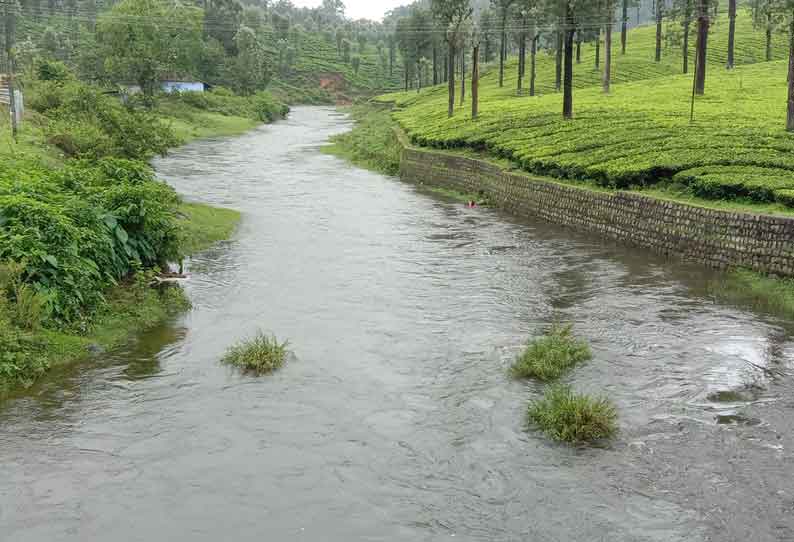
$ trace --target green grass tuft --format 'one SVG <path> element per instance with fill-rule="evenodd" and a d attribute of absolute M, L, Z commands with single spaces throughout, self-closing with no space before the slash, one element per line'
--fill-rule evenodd
<path fill-rule="evenodd" d="M 288 341 L 280 342 L 272 335 L 268 335 L 260 331 L 253 338 L 245 340 L 231 347 L 222 358 L 223 362 L 258 374 L 267 373 L 279 368 L 284 364 L 287 353 Z"/>
<path fill-rule="evenodd" d="M 516 378 L 534 378 L 544 381 L 555 380 L 576 364 L 589 360 L 593 356 L 586 342 L 575 338 L 572 334 L 572 325 L 559 325 L 555 324 L 544 336 L 533 340 L 516 360 L 509 371 Z"/>
<path fill-rule="evenodd" d="M 583 394 L 577 394 L 570 387 L 562 385 L 552 385 L 547 387 L 542 398 L 531 403 L 528 409 L 528 419 L 552 439 L 570 443 L 592 442 L 611 437 L 617 432 L 617 410 L 610 400 L 604 397 L 593 397 Z"/>

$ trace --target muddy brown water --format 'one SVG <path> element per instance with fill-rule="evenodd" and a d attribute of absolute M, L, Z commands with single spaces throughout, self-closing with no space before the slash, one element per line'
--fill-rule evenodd
<path fill-rule="evenodd" d="M 520 221 L 490 209 L 470 209 L 396 180 L 357 168 L 318 151 L 329 135 L 349 129 L 349 121 L 329 108 L 295 108 L 289 119 L 237 138 L 195 142 L 156 162 L 158 172 L 188 198 L 239 209 L 244 217 L 235 238 L 193 258 L 187 288 L 195 306 L 189 314 L 143 334 L 126 347 L 51 374 L 33 389 L 0 405 L 0 538 L 4 541 L 438 541 L 611 541 L 794 540 L 794 400 L 792 323 L 712 298 L 708 286 L 715 276 L 702 268 L 674 263 L 541 222 Z M 556 320 L 575 322 L 576 331 L 591 342 L 595 357 L 564 379 L 580 390 L 609 395 L 620 410 L 620 435 L 611 443 L 597 448 L 573 448 L 552 443 L 525 425 L 525 407 L 541 388 L 509 379 L 505 371 L 525 341 Z M 259 328 L 290 339 L 295 355 L 281 371 L 263 378 L 241 375 L 217 362 L 227 346 Z M 787 374 L 769 379 L 756 366 L 782 371 Z"/>

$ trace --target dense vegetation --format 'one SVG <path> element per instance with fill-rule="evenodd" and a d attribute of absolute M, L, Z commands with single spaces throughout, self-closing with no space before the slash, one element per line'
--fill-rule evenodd
<path fill-rule="evenodd" d="M 296 103 L 332 102 L 352 96 L 396 87 L 399 82 L 395 45 L 384 25 L 367 20 L 351 21 L 345 17 L 343 4 L 337 0 L 327 0 L 318 8 L 299 8 L 286 1 L 273 4 L 263 1 L 241 3 L 236 0 L 226 0 L 175 2 L 171 0 L 114 0 L 98 3 L 93 0 L 52 0 L 47 5 L 31 0 L 22 0 L 19 4 L 3 3 L 4 20 L 9 21 L 0 32 L 11 37 L 12 52 L 18 72 L 25 72 L 43 58 L 62 61 L 78 74 L 80 79 L 105 87 L 140 93 L 148 100 L 152 99 L 164 81 L 201 81 L 209 85 L 228 87 L 238 94 L 249 95 L 268 88 L 281 100 Z"/>
<path fill-rule="evenodd" d="M 714 67 L 709 74 L 709 92 L 694 102 L 694 120 L 690 122 L 691 76 L 670 75 L 679 69 L 676 61 L 653 62 L 654 35 L 652 27 L 629 31 L 630 49 L 613 61 L 613 85 L 608 95 L 597 85 L 601 73 L 583 62 L 593 58 L 593 48 L 582 43 L 582 65 L 574 72 L 573 85 L 577 88 L 575 117 L 569 120 L 559 115 L 559 96 L 550 91 L 554 80 L 554 58 L 540 53 L 537 74 L 539 96 L 516 95 L 515 88 L 500 88 L 495 70 L 481 78 L 479 116 L 473 121 L 467 109 L 448 118 L 445 105 L 447 95 L 440 86 L 418 93 L 398 93 L 381 97 L 400 106 L 395 116 L 414 143 L 433 147 L 477 149 L 509 160 L 526 171 L 576 181 L 589 181 L 608 188 L 646 187 L 661 182 L 673 183 L 696 197 L 794 205 L 794 139 L 784 128 L 787 65 L 782 61 L 762 62 L 726 70 L 719 65 L 725 61 L 725 49 L 713 44 L 725 44 L 728 21 L 722 17 L 712 31 L 709 61 Z M 757 61 L 765 56 L 764 32 L 752 26 L 751 11 L 740 10 L 736 23 L 737 31 L 735 63 Z M 770 57 L 781 58 L 783 51 L 772 46 Z"/>

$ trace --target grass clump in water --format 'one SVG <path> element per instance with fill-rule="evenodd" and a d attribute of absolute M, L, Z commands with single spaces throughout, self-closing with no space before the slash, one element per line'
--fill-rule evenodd
<path fill-rule="evenodd" d="M 532 341 L 514 363 L 509 371 L 516 378 L 534 378 L 544 381 L 555 380 L 576 364 L 590 359 L 592 355 L 587 343 L 574 337 L 572 333 L 572 325 L 561 325 L 555 324 L 545 335 Z"/>
<path fill-rule="evenodd" d="M 279 368 L 284 364 L 287 353 L 288 341 L 279 342 L 274 335 L 268 335 L 260 331 L 253 338 L 245 340 L 231 347 L 222 358 L 223 362 L 257 374 L 268 373 Z"/>
<path fill-rule="evenodd" d="M 542 398 L 531 403 L 528 409 L 528 419 L 554 440 L 571 443 L 592 442 L 611 437 L 617 432 L 617 411 L 613 404 L 606 397 L 592 397 L 585 394 L 577 394 L 569 386 L 559 385 L 552 385 L 547 387 Z"/>

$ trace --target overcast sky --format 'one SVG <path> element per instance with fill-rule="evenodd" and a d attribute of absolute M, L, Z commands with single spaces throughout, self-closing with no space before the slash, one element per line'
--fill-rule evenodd
<path fill-rule="evenodd" d="M 409 4 L 411 0 L 343 0 L 346 7 L 346 13 L 347 17 L 354 19 L 364 18 L 379 21 L 387 11 L 401 5 Z M 321 0 L 292 0 L 295 5 L 299 7 L 315 7 L 321 5 Z"/>

